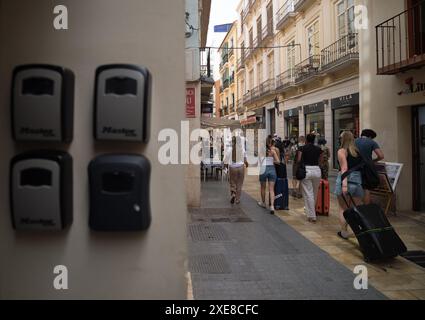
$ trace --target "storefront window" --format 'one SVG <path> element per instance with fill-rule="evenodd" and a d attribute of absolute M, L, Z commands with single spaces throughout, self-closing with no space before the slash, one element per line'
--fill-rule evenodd
<path fill-rule="evenodd" d="M 306 134 L 314 133 L 319 136 L 321 137 L 325 137 L 325 117 L 323 112 L 318 112 L 320 113 L 316 113 L 308 114 L 306 116 Z"/>
<path fill-rule="evenodd" d="M 292 118 L 286 118 L 286 125 L 287 131 L 286 131 L 288 139 L 289 138 L 294 138 L 298 139 L 299 137 L 299 117 L 294 117 Z"/>
<path fill-rule="evenodd" d="M 351 131 L 357 138 L 359 135 L 359 106 L 351 106 L 334 110 L 334 126 L 333 124 L 334 130 L 334 168 L 338 168 L 337 155 L 337 151 L 340 146 L 339 137 L 343 131 Z"/>

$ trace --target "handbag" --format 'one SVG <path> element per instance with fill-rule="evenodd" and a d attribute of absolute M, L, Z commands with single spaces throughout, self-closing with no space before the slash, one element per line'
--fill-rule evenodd
<path fill-rule="evenodd" d="M 303 159 L 304 157 L 302 152 L 302 155 L 301 160 L 297 165 L 296 175 L 296 179 L 300 181 L 305 179 L 306 177 L 306 169 L 305 164 Z"/>

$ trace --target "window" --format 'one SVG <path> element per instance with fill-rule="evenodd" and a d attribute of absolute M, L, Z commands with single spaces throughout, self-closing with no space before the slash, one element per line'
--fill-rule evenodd
<path fill-rule="evenodd" d="M 308 48 L 308 53 L 309 57 L 320 54 L 320 49 L 319 28 L 319 21 L 317 21 L 307 28 L 307 34 L 308 44 L 307 42 Z"/>
<path fill-rule="evenodd" d="M 252 27 L 249 31 L 249 46 L 252 47 L 253 45 L 253 31 Z"/>
<path fill-rule="evenodd" d="M 254 74 L 253 70 L 250 70 L 249 75 L 249 85 L 251 89 L 251 91 L 254 87 Z"/>
<path fill-rule="evenodd" d="M 262 24 L 261 15 L 257 20 L 257 31 L 258 45 L 261 40 L 262 38 Z"/>
<path fill-rule="evenodd" d="M 261 62 L 257 64 L 258 84 L 262 84 L 263 80 L 263 63 Z"/>
<path fill-rule="evenodd" d="M 295 40 L 294 40 L 289 43 L 288 42 L 287 53 L 287 69 L 290 70 L 291 76 L 293 76 L 293 74 L 296 62 L 295 60 L 296 58 L 296 53 Z"/>
<path fill-rule="evenodd" d="M 274 55 L 272 54 L 271 53 L 268 57 L 268 79 L 274 79 Z"/>
<path fill-rule="evenodd" d="M 355 33 L 355 26 L 354 19 L 355 21 L 354 6 L 354 0 L 343 0 L 337 3 L 337 28 L 339 39 L 349 34 Z"/>

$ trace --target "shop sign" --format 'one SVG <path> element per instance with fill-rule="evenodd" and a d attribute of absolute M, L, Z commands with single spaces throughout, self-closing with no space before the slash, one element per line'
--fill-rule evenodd
<path fill-rule="evenodd" d="M 346 107 L 359 105 L 359 93 L 354 93 L 356 94 L 352 94 L 339 97 L 331 100 L 332 108 L 333 109 L 337 109 Z"/>
<path fill-rule="evenodd" d="M 254 124 L 258 121 L 257 120 L 255 116 L 251 116 L 253 117 L 250 117 L 246 119 L 240 121 L 241 123 L 241 125 L 245 125 Z"/>
<path fill-rule="evenodd" d="M 303 106 L 305 116 L 307 114 L 322 112 L 324 112 L 324 102 L 321 102 L 317 103 L 306 105 Z"/>
<path fill-rule="evenodd" d="M 284 111 L 284 117 L 287 118 L 294 118 L 299 117 L 299 114 L 300 108 L 295 108 L 293 109 L 292 109 Z"/>
<path fill-rule="evenodd" d="M 186 88 L 186 118 L 196 118 L 196 114 L 195 95 L 195 88 Z"/>
<path fill-rule="evenodd" d="M 419 93 L 423 93 L 424 96 L 425 94 L 425 82 L 415 82 L 413 77 L 409 77 L 411 78 L 406 79 L 405 83 L 407 87 L 403 90 L 399 92 L 398 93 L 399 96 L 406 95 L 410 95 Z"/>

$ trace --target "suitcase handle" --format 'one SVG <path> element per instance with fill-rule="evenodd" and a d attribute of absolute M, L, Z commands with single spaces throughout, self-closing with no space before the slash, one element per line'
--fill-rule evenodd
<path fill-rule="evenodd" d="M 347 206 L 347 208 L 350 208 L 350 203 L 349 203 L 344 195 L 344 193 L 342 193 L 341 196 Z M 353 204 L 353 208 L 356 208 L 356 205 L 352 196 L 348 191 L 347 194 L 348 194 L 352 204 Z"/>

